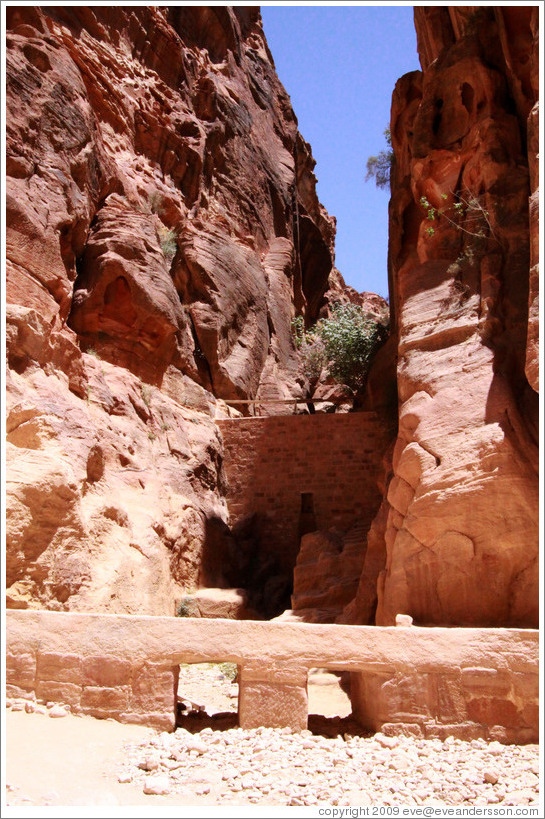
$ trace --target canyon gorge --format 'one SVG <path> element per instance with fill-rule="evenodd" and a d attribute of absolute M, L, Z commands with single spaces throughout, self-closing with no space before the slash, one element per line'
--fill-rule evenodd
<path fill-rule="evenodd" d="M 289 96 L 278 79 L 257 7 L 20 7 L 6 8 L 6 352 L 6 579 L 8 608 L 171 616 L 205 590 L 219 592 L 216 616 L 387 626 L 408 614 L 416 625 L 537 628 L 539 613 L 538 538 L 539 368 L 538 7 L 414 7 L 421 70 L 402 76 L 393 91 L 389 244 L 390 336 L 374 357 L 365 388 L 348 405 L 331 381 L 309 382 L 293 339 L 292 321 L 300 315 L 309 328 L 338 301 L 358 304 L 379 317 L 385 300 L 347 287 L 335 265 L 335 220 L 318 201 L 312 149 L 301 134 Z M 266 464 L 265 485 L 259 487 L 248 470 Z M 340 466 L 360 499 L 341 489 Z"/>

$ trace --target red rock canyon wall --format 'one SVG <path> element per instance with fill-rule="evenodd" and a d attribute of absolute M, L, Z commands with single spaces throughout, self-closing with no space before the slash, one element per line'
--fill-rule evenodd
<path fill-rule="evenodd" d="M 418 623 L 471 625 L 536 626 L 538 621 L 538 340 L 537 307 L 538 222 L 537 218 L 538 8 L 518 7 L 415 7 L 415 19 L 422 70 L 401 77 L 393 94 L 391 129 L 395 157 L 390 212 L 390 271 L 398 340 L 399 434 L 393 455 L 393 477 L 389 485 L 387 518 L 381 523 L 387 559 L 378 584 L 377 624 L 392 624 L 397 613 L 409 613 Z"/>
<path fill-rule="evenodd" d="M 8 468 L 7 571 L 8 605 L 168 614 L 184 589 L 223 584 L 233 546 L 228 534 L 221 438 L 214 422 L 223 398 L 304 396 L 304 386 L 291 336 L 291 319 L 297 310 L 313 320 L 321 307 L 332 265 L 335 224 L 317 200 L 310 148 L 301 137 L 289 99 L 277 78 L 256 7 L 67 7 L 11 7 L 7 9 L 7 450 Z"/>

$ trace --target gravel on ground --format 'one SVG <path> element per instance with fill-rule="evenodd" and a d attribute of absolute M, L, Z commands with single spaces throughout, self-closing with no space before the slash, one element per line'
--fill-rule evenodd
<path fill-rule="evenodd" d="M 496 741 L 394 737 L 381 734 L 365 735 L 351 717 L 346 677 L 316 668 L 309 676 L 309 729 L 295 734 L 289 728 L 243 730 L 237 727 L 237 697 L 236 668 L 225 664 L 206 664 L 181 667 L 179 685 L 180 725 L 174 733 L 160 733 L 149 728 L 72 715 L 68 706 L 21 699 L 7 700 L 6 727 L 7 760 L 5 798 L 9 807 L 72 805 L 146 805 L 152 810 L 161 806 L 229 807 L 234 806 L 432 806 L 539 806 L 539 746 L 505 746 Z"/>

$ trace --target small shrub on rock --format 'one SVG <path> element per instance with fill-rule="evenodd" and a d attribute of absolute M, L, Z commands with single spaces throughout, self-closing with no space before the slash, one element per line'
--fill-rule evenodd
<path fill-rule="evenodd" d="M 171 262 L 175 255 L 177 250 L 176 234 L 174 230 L 167 228 L 163 225 L 158 228 L 159 242 L 161 249 L 167 261 Z"/>
<path fill-rule="evenodd" d="M 178 607 L 177 612 L 177 617 L 191 617 L 193 612 L 193 608 L 192 601 L 186 597 L 181 600 Z"/>

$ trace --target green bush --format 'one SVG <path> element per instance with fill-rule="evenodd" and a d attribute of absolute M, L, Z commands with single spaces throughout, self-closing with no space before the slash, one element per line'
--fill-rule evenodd
<path fill-rule="evenodd" d="M 295 343 L 302 361 L 304 372 L 310 380 L 317 380 L 323 367 L 327 364 L 330 374 L 335 381 L 356 391 L 364 387 L 371 360 L 377 349 L 387 339 L 389 326 L 389 315 L 386 311 L 380 316 L 366 312 L 358 304 L 334 304 L 328 318 L 321 319 L 310 331 L 305 331 L 302 322 L 302 317 L 298 317 L 294 322 Z"/>
<path fill-rule="evenodd" d="M 219 664 L 219 670 L 222 675 L 227 679 L 233 682 L 237 680 L 238 672 L 237 664 L 226 662 Z"/>
<path fill-rule="evenodd" d="M 167 261 L 171 262 L 175 255 L 177 250 L 176 232 L 172 229 L 168 229 L 163 225 L 161 225 L 158 230 L 159 241 L 161 249 Z"/>
<path fill-rule="evenodd" d="M 164 198 L 162 194 L 158 191 L 154 191 L 148 195 L 148 205 L 151 212 L 156 214 L 161 215 L 164 209 Z"/>
<path fill-rule="evenodd" d="M 185 597 L 180 601 L 177 612 L 177 617 L 191 617 L 193 610 L 192 602 L 190 598 Z"/>

